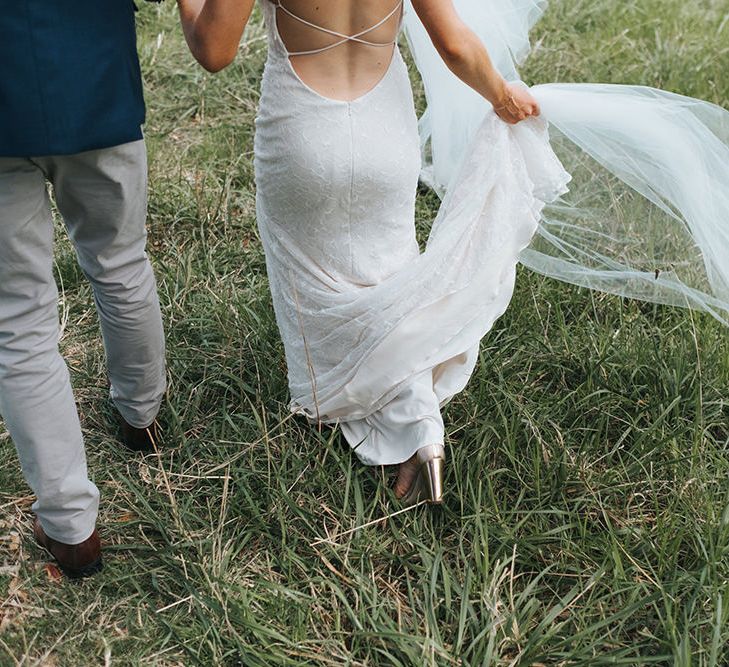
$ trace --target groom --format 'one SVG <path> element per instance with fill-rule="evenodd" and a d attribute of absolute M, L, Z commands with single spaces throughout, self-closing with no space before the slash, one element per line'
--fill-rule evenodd
<path fill-rule="evenodd" d="M 0 412 L 17 450 L 25 477 L 36 495 L 34 535 L 71 577 L 86 576 L 101 569 L 100 543 L 96 528 L 99 491 L 88 478 L 83 439 L 67 368 L 59 352 L 58 292 L 53 277 L 53 222 L 47 185 L 51 185 L 57 207 L 76 250 L 79 264 L 92 286 L 104 340 L 112 398 L 120 416 L 122 441 L 133 450 L 152 450 L 157 439 L 155 421 L 165 389 L 164 340 L 155 280 L 146 252 L 146 153 L 141 130 L 145 114 L 135 32 L 133 0 L 16 0 L 0 11 L 0 338 Z"/>

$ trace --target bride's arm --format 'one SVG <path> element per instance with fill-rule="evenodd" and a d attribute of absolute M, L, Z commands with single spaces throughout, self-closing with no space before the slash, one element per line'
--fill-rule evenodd
<path fill-rule="evenodd" d="M 232 62 L 236 55 L 240 40 L 253 8 L 255 0 L 177 0 L 183 31 L 188 45 L 195 59 L 208 71 L 217 72 Z"/>
<path fill-rule="evenodd" d="M 487 50 L 479 38 L 459 17 L 451 0 L 412 0 L 412 4 L 438 52 L 451 71 L 463 81 L 492 103 L 497 114 L 506 122 L 516 123 L 532 115 L 539 115 L 538 103 L 524 87 L 507 83 L 494 67 Z"/>

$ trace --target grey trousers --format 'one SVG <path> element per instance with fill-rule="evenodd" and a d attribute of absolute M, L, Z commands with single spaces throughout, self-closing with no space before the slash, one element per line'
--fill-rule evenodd
<path fill-rule="evenodd" d="M 83 439 L 67 367 L 59 351 L 58 293 L 53 276 L 53 223 L 46 181 L 52 184 L 57 205 L 77 253 L 79 264 L 92 285 L 105 345 L 112 400 L 126 421 L 135 427 L 147 427 L 155 420 L 165 388 L 164 337 L 154 275 L 146 254 L 146 151 L 143 140 L 115 147 L 68 156 L 33 158 L 0 158 L 0 413 L 15 444 L 26 480 L 38 498 L 33 507 L 49 537 L 68 544 L 82 543 L 94 530 L 100 493 L 88 477 Z"/>

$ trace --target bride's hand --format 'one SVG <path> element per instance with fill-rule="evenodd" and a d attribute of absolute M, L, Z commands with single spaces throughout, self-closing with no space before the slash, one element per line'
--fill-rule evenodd
<path fill-rule="evenodd" d="M 517 84 L 507 83 L 500 98 L 493 104 L 495 113 L 505 122 L 511 124 L 515 124 L 532 116 L 540 116 L 540 111 L 538 103 L 525 86 Z"/>

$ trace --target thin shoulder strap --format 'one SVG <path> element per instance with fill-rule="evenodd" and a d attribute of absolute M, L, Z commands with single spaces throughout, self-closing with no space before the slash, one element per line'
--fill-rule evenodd
<path fill-rule="evenodd" d="M 319 25 L 309 21 L 297 15 L 281 4 L 281 0 L 275 0 L 275 6 L 292 18 L 301 23 L 319 31 L 342 39 L 321 48 L 304 51 L 293 52 L 289 52 L 289 56 L 307 55 L 311 55 L 323 52 L 337 47 L 349 41 L 355 42 L 370 46 L 379 47 L 385 47 L 393 45 L 396 40 L 391 40 L 385 43 L 369 41 L 361 37 L 381 26 L 396 14 L 403 4 L 403 0 L 399 0 L 393 9 L 382 19 L 370 27 L 352 35 L 348 35 Z"/>

